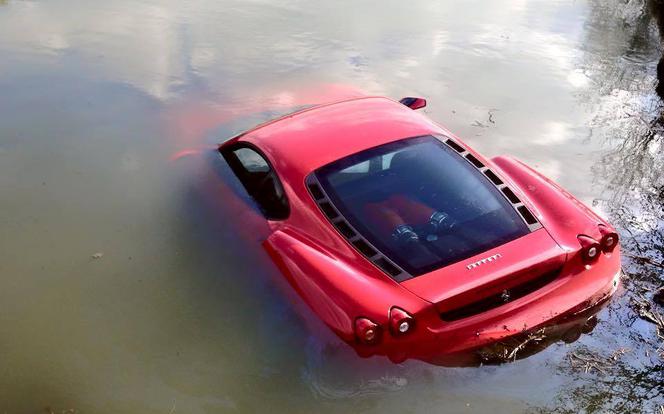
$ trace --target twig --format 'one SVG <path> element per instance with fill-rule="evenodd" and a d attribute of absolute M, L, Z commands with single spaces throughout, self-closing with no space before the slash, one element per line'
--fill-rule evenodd
<path fill-rule="evenodd" d="M 506 358 L 507 360 L 511 359 L 516 360 L 517 353 L 523 349 L 532 342 L 538 342 L 544 339 L 546 337 L 542 334 L 544 333 L 544 329 L 540 329 L 539 331 L 535 332 L 530 335 L 522 342 L 513 348 Z"/>
<path fill-rule="evenodd" d="M 493 118 L 493 112 L 497 110 L 496 109 L 492 109 L 488 111 L 488 121 L 493 124 L 495 124 L 495 122 Z"/>
<path fill-rule="evenodd" d="M 655 266 L 660 268 L 664 268 L 664 264 L 656 262 L 651 259 L 647 257 L 634 255 L 628 253 L 624 253 L 624 255 L 631 258 L 641 262 Z"/>

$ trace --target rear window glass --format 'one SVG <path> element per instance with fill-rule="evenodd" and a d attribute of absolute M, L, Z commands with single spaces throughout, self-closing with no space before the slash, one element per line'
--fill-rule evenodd
<path fill-rule="evenodd" d="M 317 178 L 337 208 L 363 236 L 411 275 L 418 275 L 472 256 L 527 234 L 530 230 L 504 196 L 479 171 L 433 136 L 407 139 L 370 149 L 339 160 L 316 171 Z"/>

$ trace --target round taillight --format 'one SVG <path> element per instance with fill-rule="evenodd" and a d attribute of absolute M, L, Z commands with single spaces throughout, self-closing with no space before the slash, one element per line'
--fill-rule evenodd
<path fill-rule="evenodd" d="M 377 343 L 380 339 L 381 329 L 379 325 L 366 318 L 358 318 L 355 322 L 355 333 L 357 338 L 360 342 L 365 344 L 370 345 Z"/>
<path fill-rule="evenodd" d="M 618 234 L 610 230 L 604 225 L 599 225 L 599 230 L 602 237 L 600 242 L 602 250 L 605 252 L 610 252 L 614 250 L 617 245 L 619 241 Z"/>
<path fill-rule="evenodd" d="M 593 238 L 585 235 L 579 235 L 578 240 L 582 247 L 581 252 L 582 258 L 585 263 L 593 263 L 599 258 L 602 248 L 599 242 Z"/>
<path fill-rule="evenodd" d="M 599 254 L 599 250 L 594 246 L 592 246 L 588 248 L 586 252 L 586 256 L 590 259 L 595 259 L 598 254 Z"/>
<path fill-rule="evenodd" d="M 400 323 L 398 327 L 398 331 L 401 333 L 403 333 L 407 332 L 410 328 L 410 324 L 408 321 L 404 321 Z"/>
<path fill-rule="evenodd" d="M 389 316 L 390 330 L 393 335 L 402 335 L 407 333 L 411 331 L 414 327 L 414 319 L 412 316 L 402 309 L 397 307 L 393 307 L 390 311 Z"/>

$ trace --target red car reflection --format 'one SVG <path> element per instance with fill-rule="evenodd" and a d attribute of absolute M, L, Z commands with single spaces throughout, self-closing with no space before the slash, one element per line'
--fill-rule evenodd
<path fill-rule="evenodd" d="M 613 228 L 565 190 L 510 156 L 485 159 L 444 128 L 414 110 L 426 105 L 422 98 L 406 98 L 399 102 L 381 97 L 364 97 L 309 108 L 259 126 L 225 142 L 217 148 L 261 213 L 269 230 L 262 244 L 290 284 L 322 321 L 363 356 L 386 355 L 392 360 L 441 358 L 484 348 L 578 315 L 614 294 L 621 274 L 618 236 Z"/>

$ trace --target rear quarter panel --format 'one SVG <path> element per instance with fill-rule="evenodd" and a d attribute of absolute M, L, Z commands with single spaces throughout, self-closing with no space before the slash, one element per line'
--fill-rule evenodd
<path fill-rule="evenodd" d="M 578 250 L 580 246 L 577 237 L 580 233 L 597 239 L 601 238 L 598 228 L 598 224 L 603 224 L 613 230 L 612 226 L 572 195 L 557 184 L 516 159 L 511 157 L 499 156 L 491 160 L 501 174 L 507 177 L 517 185 L 521 191 L 529 200 L 536 216 L 551 235 L 561 246 L 568 251 Z"/>
<path fill-rule="evenodd" d="M 321 319 L 345 340 L 350 341 L 354 339 L 353 323 L 357 317 L 367 317 L 382 325 L 387 321 L 389 310 L 392 306 L 398 306 L 415 313 L 426 307 L 427 303 L 418 298 L 387 277 L 381 278 L 369 277 L 359 270 L 295 234 L 286 231 L 276 230 L 264 243 L 265 248 L 293 287 Z"/>

